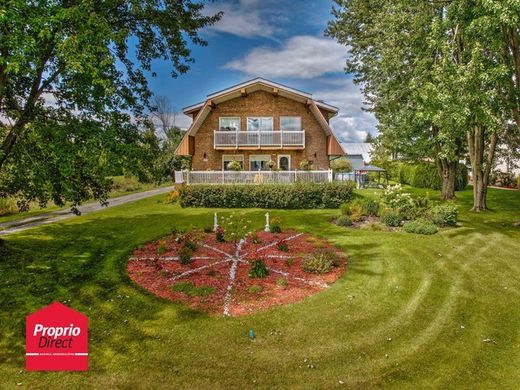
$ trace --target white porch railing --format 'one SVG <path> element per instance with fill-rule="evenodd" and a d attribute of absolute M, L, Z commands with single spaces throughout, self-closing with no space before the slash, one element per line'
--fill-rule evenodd
<path fill-rule="evenodd" d="M 313 183 L 328 182 L 332 181 L 333 176 L 331 170 L 324 170 L 320 171 L 182 171 L 182 182 L 188 184 L 289 184 L 299 182 L 308 182 Z M 180 179 L 181 176 L 177 171 L 175 177 Z"/>
<path fill-rule="evenodd" d="M 227 148 L 233 147 L 237 148 L 242 147 L 255 147 L 259 148 L 264 147 L 300 147 L 305 148 L 305 130 L 299 131 L 218 131 L 214 131 L 214 148 L 224 147 Z"/>

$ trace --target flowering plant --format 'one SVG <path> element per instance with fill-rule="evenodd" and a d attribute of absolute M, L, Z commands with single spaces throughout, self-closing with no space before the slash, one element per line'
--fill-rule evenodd
<path fill-rule="evenodd" d="M 179 191 L 175 189 L 176 190 L 174 190 L 167 194 L 165 202 L 168 203 L 175 203 L 178 199 L 180 195 Z"/>
<path fill-rule="evenodd" d="M 411 194 L 403 191 L 401 184 L 397 184 L 394 186 L 389 186 L 385 188 L 381 196 L 381 201 L 390 207 L 395 210 L 400 210 L 406 208 L 413 207 L 414 203 Z"/>
<path fill-rule="evenodd" d="M 237 242 L 246 237 L 250 232 L 250 227 L 251 221 L 245 219 L 244 216 L 233 213 L 228 217 L 221 217 L 221 225 L 224 229 L 224 237 L 226 241 Z"/>

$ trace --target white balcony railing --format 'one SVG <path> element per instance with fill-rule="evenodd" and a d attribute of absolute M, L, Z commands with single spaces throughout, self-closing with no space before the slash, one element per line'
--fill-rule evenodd
<path fill-rule="evenodd" d="M 214 148 L 230 148 L 251 147 L 262 148 L 277 147 L 281 148 L 286 147 L 305 147 L 305 130 L 299 131 L 218 131 L 214 131 Z"/>
<path fill-rule="evenodd" d="M 319 171 L 181 171 L 175 172 L 176 182 L 190 184 L 289 184 L 299 182 L 308 182 L 312 183 L 329 182 L 333 179 L 332 170 L 323 170 Z"/>

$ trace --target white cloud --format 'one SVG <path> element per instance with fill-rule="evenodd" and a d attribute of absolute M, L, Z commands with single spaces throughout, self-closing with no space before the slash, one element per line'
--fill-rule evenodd
<path fill-rule="evenodd" d="M 186 115 L 181 112 L 182 113 L 177 113 L 175 117 L 175 126 L 176 126 L 184 130 L 189 128 L 190 127 L 192 122 L 192 118 L 190 116 Z"/>
<path fill-rule="evenodd" d="M 347 54 L 346 48 L 331 39 L 305 35 L 289 38 L 280 48 L 264 47 L 255 48 L 243 58 L 229 62 L 225 66 L 226 68 L 240 71 L 252 76 L 309 79 L 331 72 L 342 72 Z"/>
<path fill-rule="evenodd" d="M 364 98 L 359 86 L 355 85 L 351 79 L 345 79 L 335 86 L 319 91 L 313 93 L 314 99 L 320 99 L 339 108 L 339 112 L 330 122 L 332 128 L 336 136 L 343 142 L 363 142 L 368 132 L 372 133 L 372 135 L 377 135 L 377 128 L 376 130 L 377 121 L 373 114 L 362 110 Z"/>
<path fill-rule="evenodd" d="M 223 15 L 220 21 L 209 27 L 207 30 L 227 33 L 242 37 L 250 38 L 255 37 L 270 37 L 274 34 L 275 29 L 270 23 L 270 12 L 268 8 L 259 8 L 261 3 L 257 0 L 240 0 L 238 4 L 234 3 L 224 3 L 218 2 L 207 4 L 204 8 L 204 14 L 208 15 L 212 15 L 222 11 Z"/>

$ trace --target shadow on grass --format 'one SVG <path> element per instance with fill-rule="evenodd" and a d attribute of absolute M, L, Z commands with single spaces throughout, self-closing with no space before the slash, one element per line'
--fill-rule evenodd
<path fill-rule="evenodd" d="M 183 321 L 205 318 L 206 314 L 150 295 L 130 281 L 125 270 L 128 257 L 134 247 L 169 233 L 173 225 L 172 221 L 180 221 L 171 214 L 153 214 L 129 217 L 114 217 L 83 220 L 79 223 L 69 223 L 50 225 L 42 229 L 32 230 L 6 238 L 0 246 L 0 322 L 0 363 L 12 363 L 23 366 L 25 337 L 25 316 L 54 301 L 59 301 L 86 314 L 89 318 L 89 335 L 91 346 L 121 352 L 155 337 L 154 333 L 145 332 L 141 324 L 158 318 L 164 310 L 172 310 L 174 318 Z M 196 215 L 188 219 L 190 224 L 200 223 L 202 217 Z"/>

